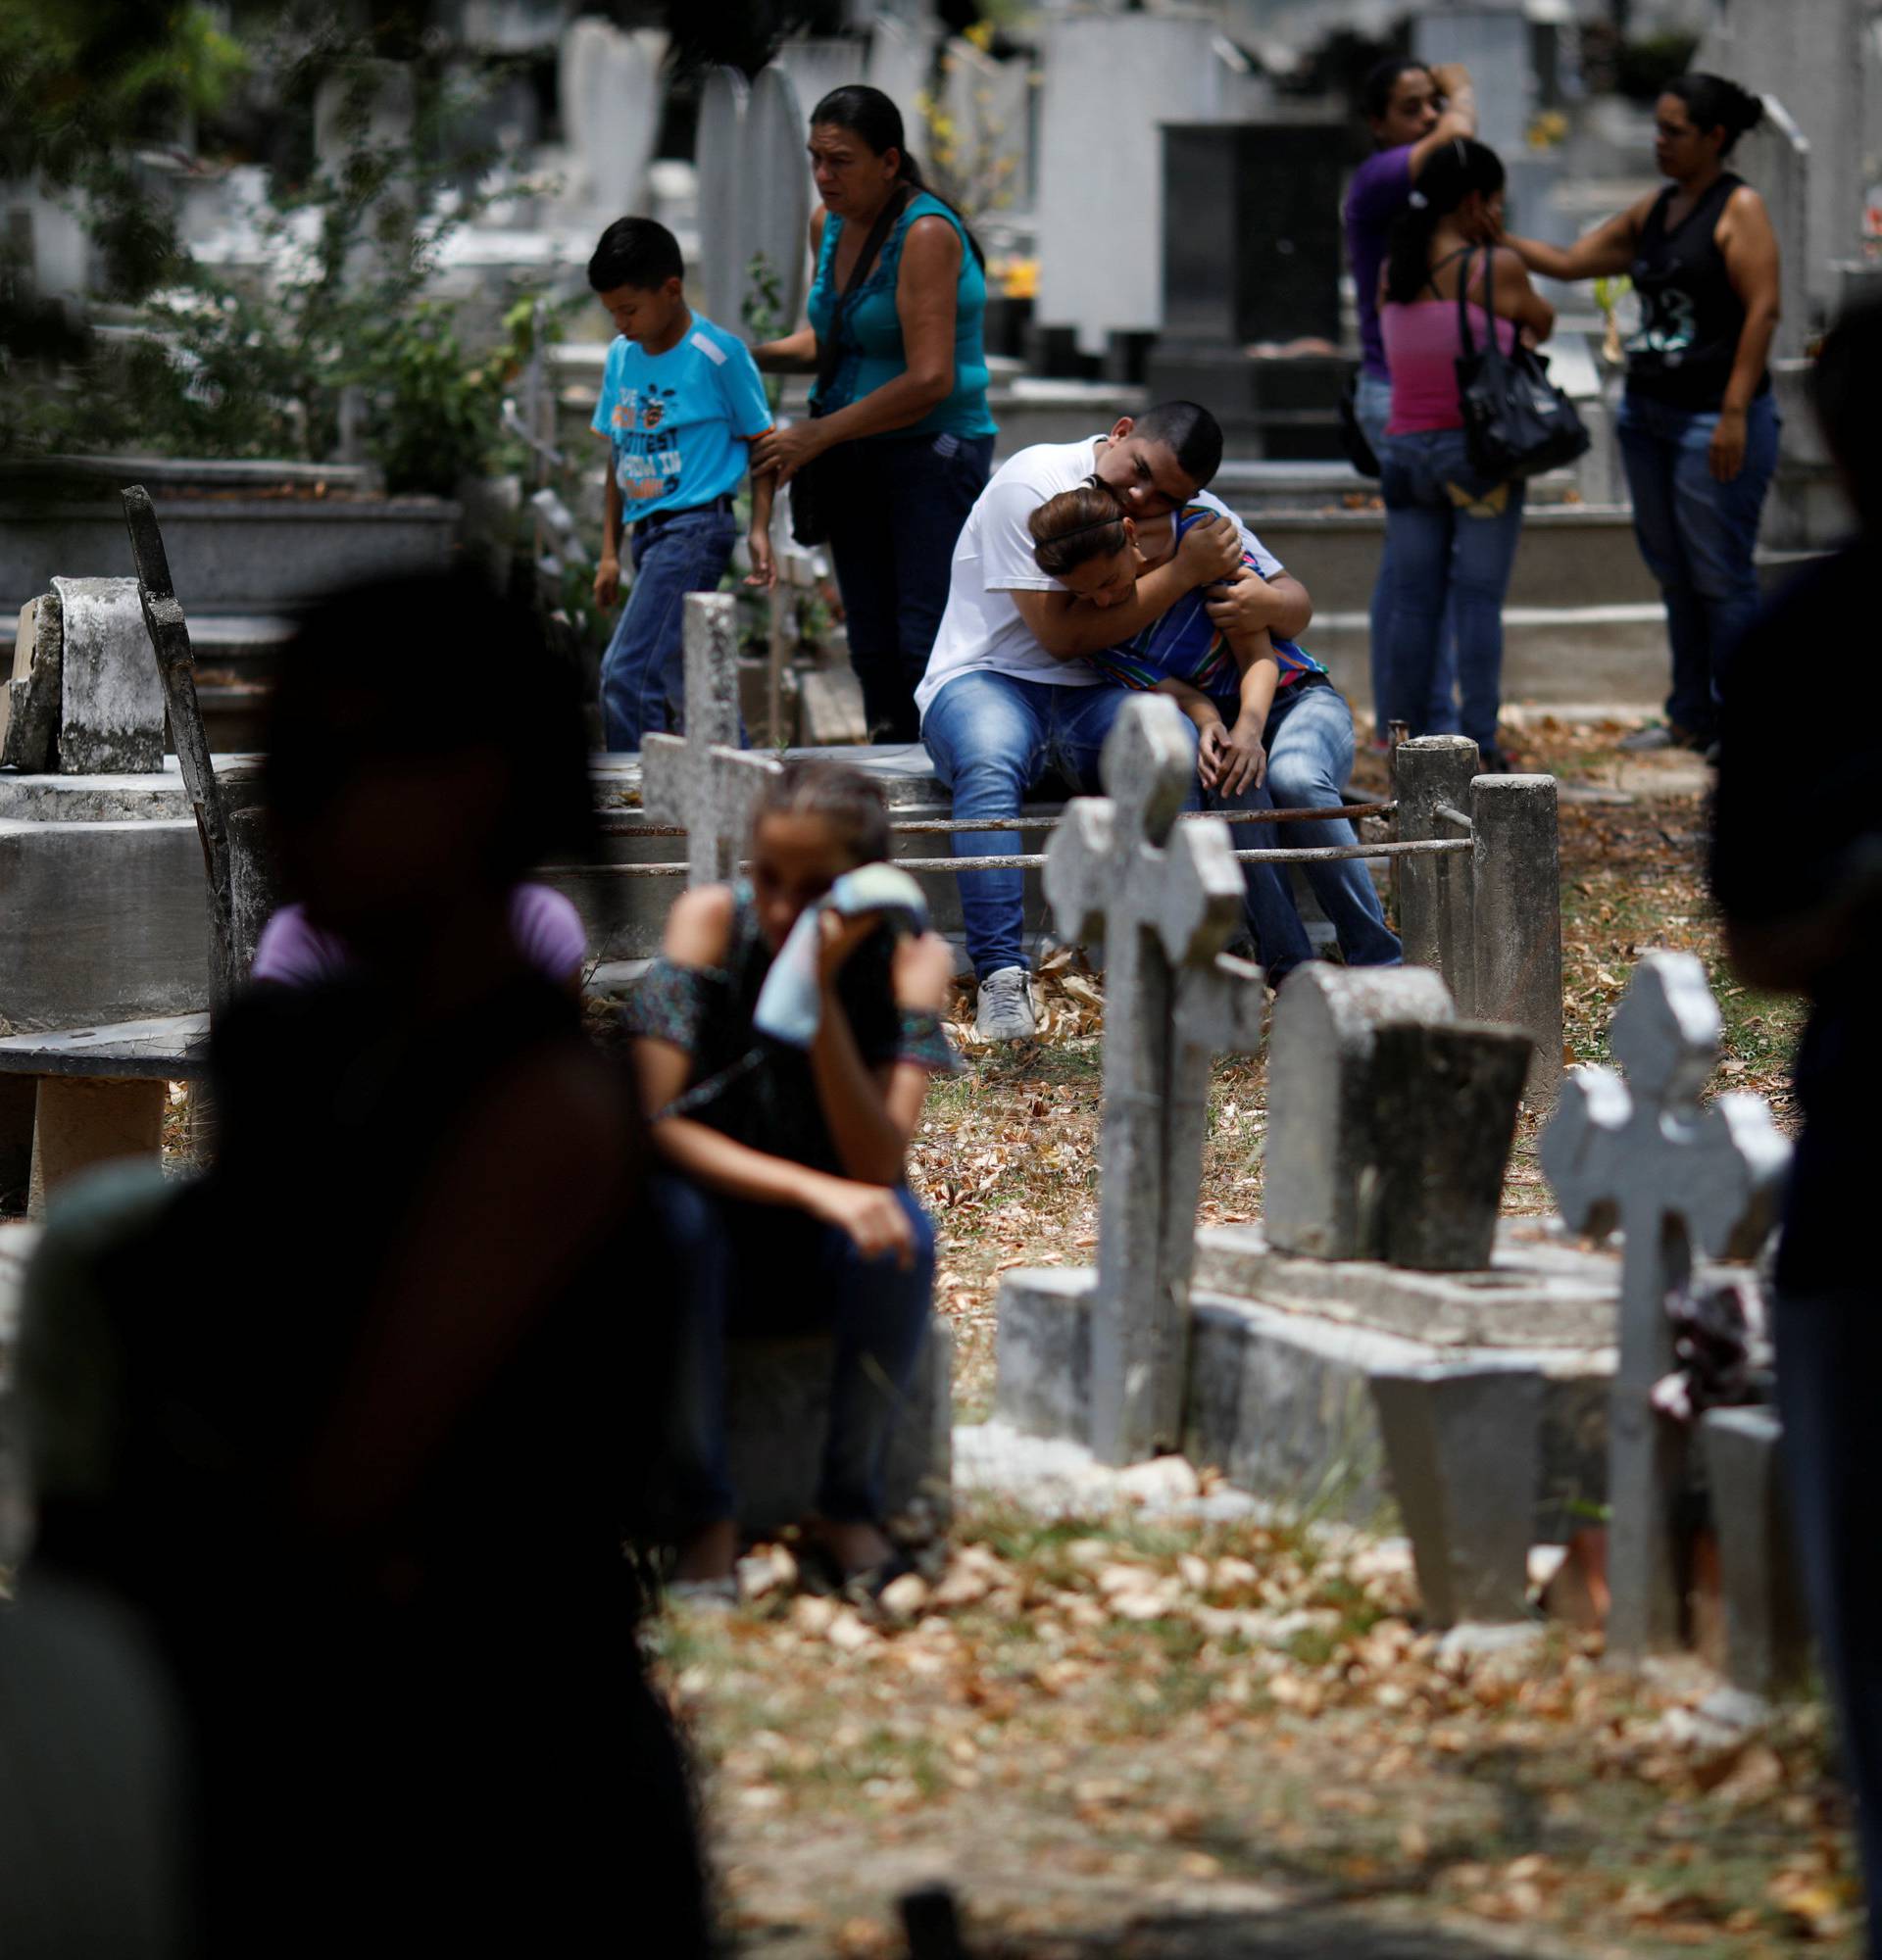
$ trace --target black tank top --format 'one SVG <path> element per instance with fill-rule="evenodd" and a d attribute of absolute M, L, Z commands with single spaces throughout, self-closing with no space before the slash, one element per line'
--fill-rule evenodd
<path fill-rule="evenodd" d="M 1665 220 L 1677 187 L 1669 184 L 1650 209 L 1630 273 L 1641 307 L 1640 326 L 1626 343 L 1628 390 L 1692 412 L 1717 411 L 1723 400 L 1746 317 L 1713 235 L 1726 203 L 1744 180 L 1730 172 L 1722 173 L 1680 223 L 1669 230 Z M 1760 377 L 1758 394 L 1769 388 L 1768 372 Z"/>

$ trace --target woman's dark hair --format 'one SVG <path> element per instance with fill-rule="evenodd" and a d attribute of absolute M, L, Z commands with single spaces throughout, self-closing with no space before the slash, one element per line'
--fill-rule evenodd
<path fill-rule="evenodd" d="M 574 663 L 550 648 L 534 611 L 502 595 L 481 577 L 462 572 L 390 578 L 342 590 L 319 603 L 283 653 L 269 707 L 263 787 L 273 825 L 314 839 L 336 795 L 365 771 L 396 771 L 403 760 L 425 761 L 473 751 L 498 754 L 506 769 L 503 808 L 491 829 L 484 868 L 494 888 L 506 888 L 551 858 L 595 858 L 597 833 L 581 687 Z"/>
<path fill-rule="evenodd" d="M 962 213 L 925 182 L 918 165 L 907 146 L 902 115 L 890 96 L 867 84 L 848 84 L 829 91 L 814 108 L 809 119 L 812 126 L 830 125 L 850 131 L 877 156 L 895 148 L 899 156 L 898 180 L 943 204 L 960 222 L 977 262 L 984 270 L 985 254 Z"/>
<path fill-rule="evenodd" d="M 1724 77 L 1706 73 L 1689 73 L 1666 83 L 1662 93 L 1672 95 L 1684 105 L 1696 128 L 1704 132 L 1722 127 L 1726 133 L 1719 155 L 1728 155 L 1740 136 L 1758 125 L 1764 114 L 1762 99 Z"/>
<path fill-rule="evenodd" d="M 1429 64 L 1410 56 L 1396 55 L 1384 58 L 1367 71 L 1361 88 L 1361 106 L 1367 119 L 1376 122 L 1387 114 L 1398 79 L 1406 73 L 1415 71 L 1431 74 Z"/>
<path fill-rule="evenodd" d="M 1882 455 L 1877 454 L 1876 431 L 1882 428 L 1882 296 L 1857 300 L 1841 314 L 1822 342 L 1809 378 L 1813 406 L 1826 442 L 1847 482 L 1865 533 L 1882 537 Z"/>
<path fill-rule="evenodd" d="M 1472 138 L 1458 137 L 1435 150 L 1418 175 L 1412 203 L 1391 227 L 1387 260 L 1386 298 L 1401 305 L 1414 302 L 1430 277 L 1430 244 L 1440 219 L 1456 211 L 1469 194 L 1495 195 L 1505 184 L 1505 169 L 1495 151 Z"/>
<path fill-rule="evenodd" d="M 770 815 L 815 816 L 828 822 L 857 865 L 888 859 L 892 843 L 887 808 L 879 785 L 851 766 L 818 759 L 797 758 L 786 760 L 778 773 L 769 779 L 755 801 L 752 815 L 753 830 Z"/>
<path fill-rule="evenodd" d="M 587 275 L 591 290 L 603 294 L 624 286 L 655 292 L 670 278 L 683 276 L 682 255 L 676 239 L 666 226 L 648 218 L 624 217 L 607 226 L 588 264 Z"/>
<path fill-rule="evenodd" d="M 1059 578 L 1094 559 L 1111 557 L 1123 550 L 1128 540 L 1124 525 L 1126 512 L 1111 487 L 1095 480 L 1056 495 L 1030 514 L 1027 526 L 1034 541 L 1034 560 L 1042 573 Z"/>

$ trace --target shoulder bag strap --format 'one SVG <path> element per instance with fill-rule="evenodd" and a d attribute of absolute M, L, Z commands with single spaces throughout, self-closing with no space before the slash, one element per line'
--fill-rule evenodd
<path fill-rule="evenodd" d="M 1473 357 L 1476 352 L 1468 318 L 1467 298 L 1470 272 L 1475 249 L 1466 247 L 1464 254 L 1464 263 L 1460 276 L 1458 292 L 1458 326 L 1461 356 L 1466 359 Z M 1491 338 L 1494 343 L 1495 336 L 1493 327 Z"/>
<path fill-rule="evenodd" d="M 848 302 L 868 274 L 892 228 L 915 194 L 911 186 L 903 185 L 884 205 L 866 239 L 833 312 L 828 344 L 820 347 L 816 391 L 819 398 L 832 382 L 842 356 L 838 330 Z"/>

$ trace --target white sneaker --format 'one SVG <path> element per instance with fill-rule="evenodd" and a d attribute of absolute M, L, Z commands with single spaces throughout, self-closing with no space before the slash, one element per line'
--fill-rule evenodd
<path fill-rule="evenodd" d="M 1017 964 L 998 969 L 980 982 L 974 1027 L 976 1038 L 989 1042 L 1030 1041 L 1036 1035 L 1036 1016 L 1027 969 Z"/>

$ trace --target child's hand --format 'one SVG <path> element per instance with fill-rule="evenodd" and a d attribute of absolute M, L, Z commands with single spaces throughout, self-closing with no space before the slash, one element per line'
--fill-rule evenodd
<path fill-rule="evenodd" d="M 749 531 L 748 542 L 752 570 L 743 582 L 748 587 L 769 591 L 775 586 L 777 573 L 771 543 L 768 530 L 755 526 Z"/>
<path fill-rule="evenodd" d="M 1213 791 L 1219 787 L 1224 763 L 1224 746 L 1226 731 L 1219 719 L 1206 725 L 1201 732 L 1198 755 L 1198 766 L 1199 778 L 1206 789 Z"/>
<path fill-rule="evenodd" d="M 1264 781 L 1268 761 L 1259 733 L 1245 728 L 1239 722 L 1236 727 L 1224 732 L 1219 756 L 1220 781 L 1218 786 L 1222 794 L 1233 796 L 1248 788 L 1260 788 Z"/>
<path fill-rule="evenodd" d="M 1233 520 L 1225 516 L 1213 515 L 1193 524 L 1184 534 L 1178 546 L 1178 561 L 1196 585 L 1209 584 L 1228 576 L 1241 562 L 1241 541 L 1239 528 Z"/>
<path fill-rule="evenodd" d="M 620 568 L 618 557 L 604 556 L 598 565 L 593 583 L 593 596 L 596 604 L 604 609 L 613 608 L 619 596 Z"/>
<path fill-rule="evenodd" d="M 918 935 L 906 935 L 898 942 L 892 960 L 893 995 L 899 1008 L 939 1013 L 946 1000 L 948 986 L 955 974 L 955 959 L 952 948 L 939 935 L 929 932 Z"/>

